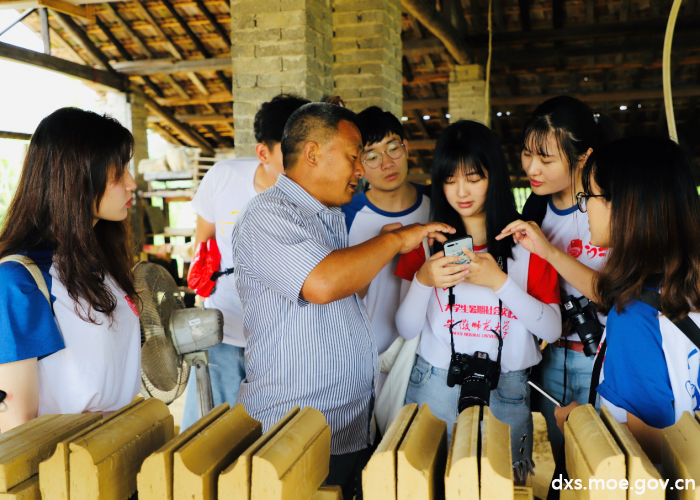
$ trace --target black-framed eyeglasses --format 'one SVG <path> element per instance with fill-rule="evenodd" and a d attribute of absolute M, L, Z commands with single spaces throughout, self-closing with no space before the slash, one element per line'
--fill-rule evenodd
<path fill-rule="evenodd" d="M 576 198 L 579 211 L 586 214 L 587 208 L 587 202 L 589 198 L 595 198 L 600 197 L 607 200 L 607 196 L 602 194 L 597 195 L 591 194 L 587 194 L 583 192 L 576 193 Z"/>
<path fill-rule="evenodd" d="M 362 161 L 368 167 L 372 169 L 379 168 L 383 162 L 383 154 L 386 154 L 390 158 L 396 160 L 401 158 L 405 151 L 405 145 L 401 142 L 390 142 L 384 151 L 378 152 L 370 152 L 364 155 Z"/>
<path fill-rule="evenodd" d="M 5 391 L 0 390 L 0 411 L 5 411 L 7 408 L 7 406 L 5 402 L 5 399 L 7 395 Z"/>

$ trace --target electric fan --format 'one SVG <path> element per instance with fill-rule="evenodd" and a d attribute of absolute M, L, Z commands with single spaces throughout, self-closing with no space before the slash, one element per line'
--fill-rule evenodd
<path fill-rule="evenodd" d="M 221 343 L 223 338 L 223 314 L 216 309 L 185 308 L 181 294 L 174 280 L 165 268 L 154 263 L 140 262 L 134 268 L 135 286 L 142 303 L 140 315 L 142 350 L 142 395 L 158 398 L 167 404 L 171 403 L 185 391 L 191 366 L 195 366 L 200 416 L 206 415 L 214 406 L 208 363 L 208 353 L 204 349 Z"/>

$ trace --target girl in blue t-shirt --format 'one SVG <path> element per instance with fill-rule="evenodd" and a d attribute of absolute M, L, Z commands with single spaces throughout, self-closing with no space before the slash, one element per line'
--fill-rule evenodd
<path fill-rule="evenodd" d="M 578 196 L 580 209 L 589 213 L 591 240 L 597 245 L 610 248 L 608 258 L 593 285 L 601 310 L 609 315 L 605 335 L 607 347 L 598 390 L 602 405 L 607 406 L 618 421 L 625 422 L 651 459 L 658 464 L 661 439 L 660 429 L 676 423 L 683 413 L 700 410 L 698 395 L 700 355 L 698 349 L 673 322 L 688 316 L 700 325 L 700 201 L 688 160 L 678 145 L 669 139 L 638 137 L 619 140 L 594 152 L 583 170 L 583 192 Z M 638 299 L 644 288 L 660 291 L 660 311 Z M 577 403 L 554 411 L 560 426 Z"/>
<path fill-rule="evenodd" d="M 136 291 L 133 284 L 132 253 L 128 238 L 127 211 L 136 185 L 127 167 L 133 152 L 134 143 L 131 133 L 112 118 L 74 108 L 62 108 L 44 118 L 32 136 L 16 193 L 6 215 L 0 238 L 0 259 L 17 254 L 28 256 L 38 268 L 48 291 L 48 300 L 35 278 L 24 265 L 11 261 L 0 264 L 0 389 L 7 393 L 5 410 L 0 412 L 0 433 L 45 413 L 72 413 L 113 411 L 128 403 L 138 392 L 140 384 L 140 340 Z"/>

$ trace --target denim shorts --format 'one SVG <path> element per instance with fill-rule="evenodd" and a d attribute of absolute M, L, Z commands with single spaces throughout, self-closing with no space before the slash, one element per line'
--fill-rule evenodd
<path fill-rule="evenodd" d="M 533 442 L 533 422 L 530 407 L 530 387 L 527 383 L 530 369 L 501 373 L 497 388 L 490 393 L 489 407 L 496 418 L 510 426 L 512 459 L 514 464 L 526 461 L 531 463 Z M 448 443 L 451 439 L 453 426 L 458 418 L 458 402 L 461 386 L 457 385 L 451 388 L 447 384 L 447 370 L 433 367 L 422 356 L 418 356 L 411 374 L 406 395 L 405 404 L 427 404 L 434 415 L 447 423 Z"/>
<path fill-rule="evenodd" d="M 209 366 L 214 406 L 227 402 L 232 406 L 235 404 L 242 380 L 245 378 L 245 348 L 222 343 L 207 349 L 209 353 Z M 189 377 L 186 391 L 184 408 L 180 432 L 182 432 L 200 418 L 195 368 L 192 367 Z"/>

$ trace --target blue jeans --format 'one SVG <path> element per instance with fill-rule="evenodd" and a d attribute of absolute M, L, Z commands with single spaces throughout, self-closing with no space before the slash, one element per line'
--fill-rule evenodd
<path fill-rule="evenodd" d="M 539 368 L 540 383 L 544 389 L 556 398 L 568 405 L 574 401 L 584 404 L 588 403 L 594 357 L 588 357 L 581 353 L 549 344 L 543 353 L 543 359 Z M 555 454 L 560 448 L 563 441 L 563 435 L 557 426 L 554 411 L 555 405 L 546 398 L 542 396 L 540 408 L 547 424 L 549 440 Z M 566 394 L 564 394 L 564 373 L 566 365 Z M 598 402 L 595 408 L 599 408 Z"/>
<path fill-rule="evenodd" d="M 245 366 L 244 348 L 222 343 L 207 349 L 209 353 L 209 366 L 213 396 L 214 406 L 227 402 L 232 406 L 235 404 L 242 380 L 246 377 Z M 186 396 L 180 432 L 186 429 L 200 418 L 195 370 L 194 366 L 191 370 L 187 385 Z"/>
<path fill-rule="evenodd" d="M 533 442 L 533 423 L 530 408 L 530 387 L 527 382 L 530 369 L 501 374 L 497 388 L 490 393 L 489 407 L 496 418 L 510 426 L 512 459 L 514 464 L 525 462 L 531 463 Z M 450 442 L 453 427 L 458 417 L 458 402 L 461 386 L 457 385 L 451 388 L 447 384 L 447 370 L 436 368 L 431 365 L 422 357 L 418 356 L 409 381 L 405 403 L 427 404 L 434 415 L 447 423 L 448 443 Z"/>

